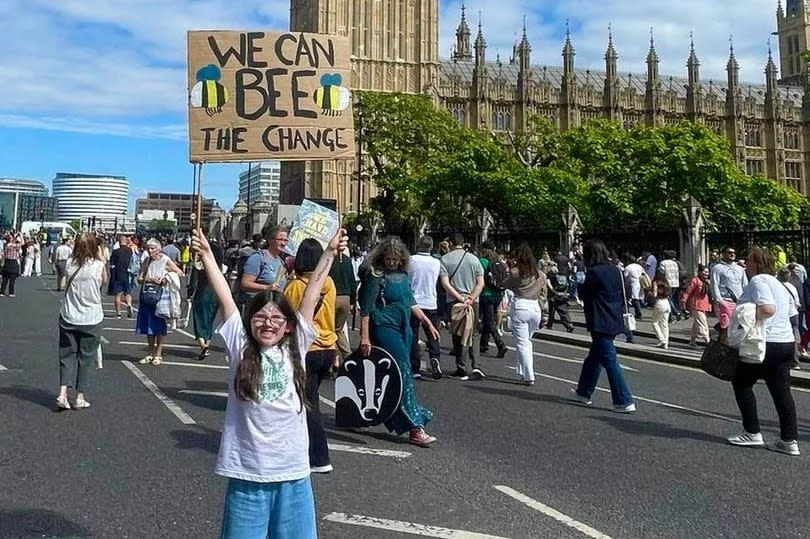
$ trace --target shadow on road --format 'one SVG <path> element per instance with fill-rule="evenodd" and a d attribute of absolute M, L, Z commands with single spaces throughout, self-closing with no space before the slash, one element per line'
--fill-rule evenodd
<path fill-rule="evenodd" d="M 89 537 L 93 535 L 87 528 L 69 520 L 61 514 L 46 509 L 30 509 L 8 510 L 0 509 L 0 537 Z"/>
<path fill-rule="evenodd" d="M 682 439 L 686 438 L 701 441 L 720 444 L 727 444 L 726 439 L 724 437 L 704 432 L 680 428 L 658 422 L 643 420 L 636 420 L 625 417 L 622 418 L 618 417 L 591 415 L 590 418 L 606 423 L 612 427 L 627 434 L 638 435 L 645 435 L 671 439 Z"/>
<path fill-rule="evenodd" d="M 214 454 L 218 453 L 221 433 L 217 430 L 198 425 L 196 427 L 184 430 L 175 429 L 170 433 L 176 443 L 176 447 L 182 449 L 202 449 L 210 453 Z"/>
<path fill-rule="evenodd" d="M 530 401 L 553 403 L 568 406 L 572 406 L 572 402 L 563 398 L 556 396 L 533 392 L 529 388 L 521 389 L 510 389 L 494 387 L 474 385 L 471 384 L 469 387 L 477 391 L 494 395 L 502 395 Z M 514 385 L 520 385 L 513 381 L 507 382 Z"/>
<path fill-rule="evenodd" d="M 13 385 L 14 386 L 0 388 L 0 394 L 8 395 L 17 399 L 34 403 L 49 409 L 52 409 L 56 398 L 56 394 L 42 389 L 29 386 Z M 2 524 L 2 520 L 0 520 L 0 525 Z M 4 537 L 2 534 L 0 537 Z"/>

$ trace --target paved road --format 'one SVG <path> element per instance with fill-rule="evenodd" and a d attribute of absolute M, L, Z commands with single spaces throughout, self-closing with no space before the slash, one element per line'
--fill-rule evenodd
<path fill-rule="evenodd" d="M 591 409 L 574 406 L 565 400 L 579 371 L 584 349 L 541 342 L 536 344 L 538 383 L 533 389 L 515 385 L 511 359 L 486 358 L 487 381 L 427 380 L 418 383 L 419 396 L 436 414 L 428 430 L 440 439 L 432 449 L 418 449 L 379 428 L 366 432 L 329 430 L 335 473 L 313 477 L 321 537 L 392 538 L 415 536 L 474 538 L 601 537 L 807 537 L 810 456 L 792 458 L 762 450 L 743 450 L 726 445 L 723 438 L 740 428 L 730 387 L 692 369 L 626 358 L 626 374 L 639 404 L 639 414 L 626 417 L 609 412 L 609 394 L 600 391 Z M 216 537 L 219 531 L 225 481 L 212 473 L 224 411 L 226 383 L 221 347 L 203 364 L 196 363 L 192 338 L 178 331 L 169 336 L 164 366 L 156 367 L 132 363 L 144 355 L 142 339 L 131 334 L 132 321 L 107 318 L 103 326 L 105 369 L 93 372 L 90 410 L 57 414 L 50 411 L 59 377 L 55 352 L 58 298 L 52 291 L 53 279 L 20 279 L 17 299 L 0 298 L 0 355 L 0 537 Z M 810 452 L 810 394 L 797 390 L 801 444 Z M 763 386 L 758 387 L 766 439 L 776 437 L 776 418 Z M 331 400 L 334 386 L 327 381 L 322 396 Z M 328 424 L 332 422 L 332 410 L 324 404 Z M 151 384 L 170 407 L 146 386 Z"/>

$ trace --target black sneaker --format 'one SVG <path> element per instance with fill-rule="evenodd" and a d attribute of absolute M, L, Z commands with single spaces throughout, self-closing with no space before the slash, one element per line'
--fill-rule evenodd
<path fill-rule="evenodd" d="M 422 380 L 423 378 L 422 374 L 419 372 L 415 372 L 412 374 L 412 378 L 415 380 Z"/>
<path fill-rule="evenodd" d="M 567 333 L 573 333 L 575 329 L 576 328 L 572 325 L 567 328 Z"/>
<path fill-rule="evenodd" d="M 439 359 L 435 358 L 431 358 L 430 361 L 432 372 L 432 377 L 436 380 L 441 379 L 443 374 L 441 368 Z"/>
<path fill-rule="evenodd" d="M 486 374 L 479 368 L 474 368 L 472 371 L 470 378 L 472 379 L 479 380 L 486 378 Z"/>
<path fill-rule="evenodd" d="M 450 376 L 460 378 L 466 377 L 467 373 L 465 369 L 461 368 L 457 368 Z"/>
<path fill-rule="evenodd" d="M 508 349 L 506 346 L 503 346 L 499 347 L 498 352 L 496 356 L 499 360 L 505 357 L 508 351 Z"/>

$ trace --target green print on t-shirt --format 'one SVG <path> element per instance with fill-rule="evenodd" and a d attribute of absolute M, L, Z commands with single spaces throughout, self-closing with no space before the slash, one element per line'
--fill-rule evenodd
<path fill-rule="evenodd" d="M 287 388 L 290 379 L 284 369 L 284 358 L 281 352 L 277 347 L 262 353 L 262 381 L 259 387 L 259 402 L 273 402 L 279 399 L 283 395 Z"/>

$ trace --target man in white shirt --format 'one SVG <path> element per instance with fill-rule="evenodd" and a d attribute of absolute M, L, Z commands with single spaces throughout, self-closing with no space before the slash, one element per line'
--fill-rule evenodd
<path fill-rule="evenodd" d="M 415 302 L 430 320 L 434 327 L 438 328 L 441 319 L 437 303 L 437 286 L 442 262 L 432 256 L 433 240 L 428 236 L 422 236 L 417 245 L 417 253 L 410 257 L 408 271 L 411 287 Z M 415 379 L 421 379 L 421 354 L 418 346 L 420 323 L 418 318 L 411 316 L 411 325 L 413 337 L 410 356 L 412 372 Z M 442 375 L 440 364 L 440 344 L 438 340 L 433 338 L 429 332 L 425 331 L 433 379 L 440 379 Z"/>
<path fill-rule="evenodd" d="M 68 243 L 68 238 L 62 238 L 62 243 L 56 249 L 54 256 L 54 263 L 57 279 L 57 291 L 61 291 L 62 287 L 62 281 L 66 276 L 66 267 L 67 261 L 72 257 L 72 249 Z"/>
<path fill-rule="evenodd" d="M 670 323 L 673 317 L 680 321 L 681 313 L 679 306 L 680 290 L 680 278 L 681 268 L 680 264 L 676 259 L 676 251 L 668 250 L 664 252 L 665 259 L 659 263 L 659 273 L 662 273 L 666 279 L 670 287 L 670 299 L 669 297 L 671 311 L 670 318 Z"/>
<path fill-rule="evenodd" d="M 721 251 L 722 260 L 711 269 L 710 290 L 715 314 L 718 320 L 717 328 L 719 333 L 719 342 L 726 344 L 728 339 L 728 325 L 736 307 L 737 302 L 742 295 L 743 289 L 748 283 L 746 272 L 736 261 L 736 252 L 733 247 L 726 246 Z"/>

